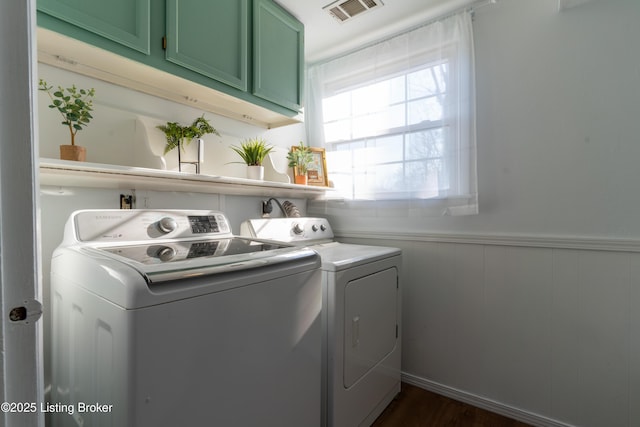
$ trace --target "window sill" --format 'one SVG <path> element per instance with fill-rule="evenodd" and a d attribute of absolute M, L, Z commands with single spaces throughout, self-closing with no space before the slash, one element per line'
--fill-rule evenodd
<path fill-rule="evenodd" d="M 315 213 L 320 213 L 338 215 L 356 215 L 363 218 L 372 217 L 394 217 L 398 218 L 419 217 L 431 217 L 473 215 L 478 213 L 477 201 L 471 196 L 452 196 L 440 198 L 422 199 L 387 200 L 355 200 L 340 198 L 330 194 L 314 203 L 310 209 Z"/>

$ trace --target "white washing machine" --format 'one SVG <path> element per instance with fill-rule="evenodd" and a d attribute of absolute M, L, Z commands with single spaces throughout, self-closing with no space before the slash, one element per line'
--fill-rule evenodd
<path fill-rule="evenodd" d="M 396 248 L 346 244 L 333 241 L 333 233 L 328 220 L 320 218 L 270 218 L 246 221 L 241 227 L 241 235 L 308 246 L 319 253 L 322 259 L 323 305 L 323 424 L 332 427 L 370 426 L 400 391 L 401 357 L 401 339 L 400 332 L 401 306 L 400 283 L 401 251 Z"/>
<path fill-rule="evenodd" d="M 321 426 L 321 277 L 319 255 L 310 249 L 234 237 L 223 213 L 212 211 L 90 210 L 73 213 L 66 225 L 64 242 L 55 250 L 52 261 L 52 361 L 51 408 L 53 426 L 107 426 L 130 427 L 187 426 L 263 426 L 282 427 Z"/>

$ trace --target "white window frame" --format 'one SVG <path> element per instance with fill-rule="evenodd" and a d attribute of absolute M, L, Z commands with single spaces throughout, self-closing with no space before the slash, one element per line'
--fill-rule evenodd
<path fill-rule="evenodd" d="M 464 214 L 477 213 L 477 193 L 475 131 L 475 107 L 473 53 L 473 43 L 471 31 L 471 18 L 467 11 L 380 43 L 394 43 L 394 39 L 404 37 L 410 39 L 408 46 L 409 54 L 395 55 L 394 47 L 383 46 L 379 50 L 377 44 L 329 62 L 313 66 L 309 68 L 308 138 L 312 145 L 323 146 L 327 149 L 328 176 L 338 177 L 337 172 L 349 173 L 343 165 L 341 169 L 331 162 L 335 157 L 334 150 L 340 146 L 358 141 L 370 140 L 393 134 L 403 135 L 403 147 L 409 133 L 439 128 L 448 132 L 441 157 L 445 161 L 447 186 L 433 192 L 434 187 L 398 189 L 387 192 L 376 190 L 362 191 L 352 188 L 339 188 L 340 195 L 346 200 L 409 201 L 425 206 L 436 207 L 441 214 Z M 435 66 L 442 63 L 448 63 L 447 101 L 443 107 L 442 122 L 407 124 L 391 129 L 379 130 L 363 137 L 353 138 L 342 141 L 325 141 L 324 117 L 320 110 L 324 99 L 396 76 L 409 74 L 417 70 Z M 452 30 L 438 28 L 432 31 L 431 26 L 448 25 L 443 22 L 455 20 Z M 436 42 L 428 36 L 434 32 L 447 34 Z M 403 167 L 409 163 L 403 153 Z M 352 168 L 351 177 L 355 176 L 358 168 Z M 405 89 L 404 105 L 409 105 Z M 459 33 L 465 33 L 466 39 L 458 38 Z"/>
<path fill-rule="evenodd" d="M 399 77 L 404 77 L 404 96 L 402 102 L 395 102 L 389 105 L 403 105 L 405 125 L 374 132 L 367 136 L 356 137 L 346 140 L 325 141 L 325 146 L 330 155 L 342 146 L 361 143 L 365 144 L 378 139 L 393 136 L 400 136 L 402 140 L 402 159 L 388 162 L 374 163 L 366 165 L 374 170 L 376 166 L 388 164 L 401 164 L 404 173 L 408 164 L 420 161 L 426 162 L 441 159 L 445 162 L 449 171 L 446 178 L 449 184 L 446 189 L 440 188 L 437 195 L 427 191 L 427 196 L 424 191 L 416 190 L 406 190 L 386 192 L 374 189 L 369 193 L 357 193 L 355 188 L 345 192 L 348 199 L 374 199 L 378 200 L 409 199 L 437 199 L 446 198 L 453 194 L 460 194 L 459 190 L 450 191 L 459 187 L 457 168 L 459 164 L 453 153 L 460 152 L 459 139 L 456 135 L 456 127 L 453 122 L 458 119 L 447 111 L 446 101 L 442 106 L 443 116 L 440 120 L 428 121 L 412 124 L 408 124 L 409 104 L 418 100 L 443 95 L 450 99 L 458 90 L 455 84 L 447 79 L 446 90 L 434 94 L 421 97 L 409 98 L 407 81 L 410 74 L 419 71 L 447 65 L 447 75 L 455 75 L 457 65 L 455 56 L 451 55 L 443 58 L 440 51 L 423 54 L 424 62 L 411 68 L 395 72 L 384 77 L 350 86 L 337 90 L 338 85 L 332 85 L 337 94 L 342 94 L 363 88 L 376 83 Z M 449 133 L 442 154 L 436 158 L 407 159 L 405 149 L 408 136 L 420 132 L 425 132 L 442 129 L 444 133 Z M 364 170 L 353 170 L 351 176 L 358 174 L 367 174 L 370 169 Z M 348 173 L 329 169 L 329 173 L 335 177 L 337 173 Z M 325 125 L 333 121 L 326 121 Z M 352 160 L 352 164 L 358 163 Z M 357 154 L 352 152 L 352 156 Z"/>

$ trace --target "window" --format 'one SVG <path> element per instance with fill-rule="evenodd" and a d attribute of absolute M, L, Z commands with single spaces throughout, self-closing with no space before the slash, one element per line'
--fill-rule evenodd
<path fill-rule="evenodd" d="M 444 117 L 447 95 L 448 62 L 439 62 L 396 76 L 390 76 L 379 82 L 371 83 L 325 98 L 323 102 L 325 145 L 332 158 L 331 177 L 337 187 L 346 190 L 355 198 L 389 198 L 403 194 L 407 197 L 425 198 L 438 197 L 440 189 L 448 188 L 445 155 L 445 136 L 448 131 Z"/>
<path fill-rule="evenodd" d="M 473 115 L 473 48 L 470 40 L 461 40 L 462 33 L 471 36 L 469 15 L 465 13 L 421 28 L 330 62 L 309 69 L 311 101 L 309 123 L 309 140 L 327 149 L 328 176 L 344 198 L 358 200 L 396 200 L 419 199 L 446 201 L 452 205 L 473 205 L 471 211 L 476 210 L 475 177 L 475 135 Z"/>

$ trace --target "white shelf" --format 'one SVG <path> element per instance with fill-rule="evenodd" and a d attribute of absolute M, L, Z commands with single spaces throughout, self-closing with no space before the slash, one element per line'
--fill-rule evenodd
<path fill-rule="evenodd" d="M 333 189 L 327 187 L 309 186 L 277 182 L 252 180 L 243 178 L 217 176 L 153 169 L 61 160 L 55 159 L 41 158 L 40 163 L 40 184 L 45 185 L 81 187 L 130 189 L 143 190 L 168 191 L 179 191 L 236 195 L 311 198 L 322 198 Z"/>

